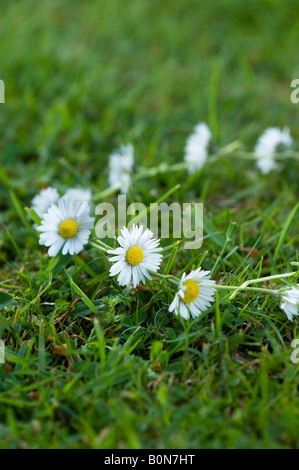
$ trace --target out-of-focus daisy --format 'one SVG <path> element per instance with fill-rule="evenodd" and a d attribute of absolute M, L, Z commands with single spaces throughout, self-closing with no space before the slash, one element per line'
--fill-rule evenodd
<path fill-rule="evenodd" d="M 55 204 L 58 200 L 59 199 L 59 195 L 56 189 L 52 187 L 48 187 L 40 192 L 40 193 L 33 198 L 32 203 L 32 207 L 34 210 L 38 215 L 38 216 L 42 218 L 43 216 L 47 211 L 51 205 L 51 204 Z"/>
<path fill-rule="evenodd" d="M 80 201 L 83 202 L 85 201 L 89 203 L 91 201 L 92 195 L 91 190 L 89 189 L 73 188 L 71 188 L 67 190 L 64 197 L 75 199 Z"/>
<path fill-rule="evenodd" d="M 109 182 L 110 186 L 115 187 L 119 187 L 121 192 L 124 194 L 127 193 L 129 187 L 131 183 L 131 175 L 134 163 L 134 150 L 132 144 L 122 145 L 119 149 L 115 151 L 110 155 L 109 162 Z"/>
<path fill-rule="evenodd" d="M 72 255 L 81 251 L 84 245 L 88 242 L 89 236 L 94 225 L 94 218 L 89 216 L 90 210 L 87 202 L 83 202 L 73 199 L 64 197 L 58 200 L 57 205 L 52 204 L 48 211 L 44 216 L 40 226 L 36 227 L 40 233 L 39 244 L 49 247 L 48 252 L 49 256 L 56 256 L 62 247 L 62 255 L 69 253 Z"/>
<path fill-rule="evenodd" d="M 175 296 L 175 297 L 169 308 L 169 312 L 173 312 L 177 315 L 181 315 L 184 319 L 188 319 L 191 315 L 192 318 L 199 316 L 201 312 L 211 306 L 211 302 L 214 302 L 213 296 L 215 292 L 213 286 L 217 283 L 209 278 L 210 271 L 205 271 L 199 268 L 196 271 L 191 271 L 189 275 L 183 274 L 180 283 L 179 289 Z"/>
<path fill-rule="evenodd" d="M 297 287 L 293 287 L 285 292 L 283 297 L 282 298 L 282 302 L 280 306 L 281 308 L 286 314 L 289 320 L 293 321 L 293 316 L 298 316 L 299 296 L 299 284 L 297 284 Z"/>
<path fill-rule="evenodd" d="M 268 128 L 259 138 L 256 144 L 254 151 L 255 155 L 257 159 L 257 165 L 263 174 L 269 173 L 276 165 L 274 157 L 277 152 L 284 150 L 291 146 L 292 140 L 289 128 L 285 128 L 281 130 L 278 128 L 274 127 L 272 128 Z"/>
<path fill-rule="evenodd" d="M 191 174 L 198 170 L 202 168 L 208 156 L 209 152 L 209 146 L 212 140 L 211 132 L 207 124 L 203 123 L 199 123 L 194 129 L 193 133 L 188 137 L 187 142 L 185 148 L 185 160 L 188 165 L 188 172 Z"/>
<path fill-rule="evenodd" d="M 140 282 L 145 283 L 145 278 L 151 280 L 151 276 L 148 271 L 149 270 L 156 272 L 158 269 L 162 259 L 162 255 L 157 253 L 161 248 L 158 247 L 160 240 L 153 238 L 153 233 L 147 228 L 143 233 L 143 226 L 138 227 L 134 225 L 128 230 L 125 226 L 121 231 L 122 236 L 116 238 L 120 246 L 113 250 L 108 250 L 107 253 L 115 255 L 108 260 L 114 263 L 110 269 L 110 276 L 118 275 L 117 279 L 120 285 L 128 285 L 132 280 L 135 288 Z"/>

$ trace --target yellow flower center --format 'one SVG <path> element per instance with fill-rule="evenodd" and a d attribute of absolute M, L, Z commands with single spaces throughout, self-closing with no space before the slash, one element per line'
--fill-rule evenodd
<path fill-rule="evenodd" d="M 199 294 L 199 285 L 195 281 L 189 280 L 182 284 L 187 287 L 185 291 L 184 292 L 184 298 L 181 300 L 185 303 L 190 303 L 196 300 Z"/>
<path fill-rule="evenodd" d="M 75 221 L 70 219 L 62 222 L 59 227 L 59 232 L 62 237 L 67 239 L 70 238 L 74 237 L 78 231 L 78 225 Z"/>
<path fill-rule="evenodd" d="M 129 248 L 126 254 L 126 260 L 131 266 L 135 266 L 139 264 L 140 264 L 143 259 L 143 253 L 142 249 L 137 246 L 132 246 L 134 247 Z"/>

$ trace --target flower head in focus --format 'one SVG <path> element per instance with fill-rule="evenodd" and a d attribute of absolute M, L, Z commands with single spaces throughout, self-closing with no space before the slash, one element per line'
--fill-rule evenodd
<path fill-rule="evenodd" d="M 212 287 L 217 283 L 215 281 L 211 280 L 209 275 L 210 271 L 205 271 L 199 268 L 194 271 L 192 271 L 187 275 L 183 273 L 180 283 L 179 289 L 175 296 L 175 297 L 169 308 L 169 312 L 173 312 L 177 315 L 181 315 L 184 319 L 188 319 L 190 317 L 195 318 L 201 314 L 201 312 L 208 308 L 214 300 L 213 297 L 216 289 Z"/>
<path fill-rule="evenodd" d="M 157 239 L 153 238 L 153 233 L 147 228 L 143 233 L 143 226 L 139 226 L 134 225 L 128 230 L 125 226 L 121 231 L 122 236 L 118 236 L 117 240 L 120 246 L 116 249 L 106 251 L 114 256 L 109 259 L 113 264 L 110 269 L 110 276 L 118 275 L 117 279 L 120 285 L 129 285 L 132 280 L 134 289 L 140 282 L 145 283 L 145 278 L 152 280 L 149 270 L 156 272 L 158 269 L 162 259 L 162 255 L 157 253 L 161 250 L 158 246 L 160 241 Z"/>
<path fill-rule="evenodd" d="M 94 218 L 90 216 L 90 209 L 88 203 L 79 201 L 71 198 L 64 197 L 58 200 L 57 206 L 53 203 L 44 216 L 40 225 L 35 229 L 40 232 L 39 244 L 49 247 L 48 252 L 49 256 L 56 256 L 61 249 L 64 256 L 68 253 L 72 255 L 80 252 L 85 244 L 88 242 L 89 236 L 94 225 Z"/>
<path fill-rule="evenodd" d="M 274 157 L 277 152 L 285 149 L 291 146 L 292 140 L 289 128 L 285 128 L 281 130 L 275 127 L 267 129 L 259 138 L 256 144 L 254 151 L 257 161 L 257 165 L 263 174 L 269 173 L 276 165 Z"/>

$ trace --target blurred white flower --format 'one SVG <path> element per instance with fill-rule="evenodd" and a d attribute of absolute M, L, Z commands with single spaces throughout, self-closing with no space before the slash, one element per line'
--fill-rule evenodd
<path fill-rule="evenodd" d="M 263 174 L 269 173 L 272 169 L 276 167 L 274 156 L 277 151 L 286 148 L 290 147 L 292 143 L 292 139 L 290 135 L 290 129 L 285 127 L 282 131 L 281 129 L 274 127 L 267 129 L 259 138 L 256 144 L 254 151 L 255 155 L 257 159 L 257 165 Z"/>
<path fill-rule="evenodd" d="M 59 195 L 56 189 L 52 187 L 48 187 L 40 192 L 40 193 L 33 198 L 32 203 L 32 207 L 34 210 L 38 215 L 38 216 L 42 218 L 43 216 L 47 211 L 51 205 L 52 204 L 56 204 L 59 198 Z"/>
<path fill-rule="evenodd" d="M 212 139 L 211 133 L 209 127 L 204 123 L 199 123 L 194 129 L 193 133 L 188 137 L 187 142 L 185 148 L 185 160 L 188 165 L 188 172 L 191 174 L 198 170 L 202 168 L 208 156 L 209 145 Z"/>
<path fill-rule="evenodd" d="M 109 160 L 109 176 L 108 176 L 110 187 L 119 187 L 122 194 L 126 194 L 131 183 L 131 175 L 134 163 L 134 150 L 132 144 L 123 145 L 118 149 L 111 154 Z"/>
<path fill-rule="evenodd" d="M 156 272 L 158 269 L 162 259 L 162 255 L 157 253 L 161 249 L 158 247 L 160 240 L 153 238 L 153 233 L 147 228 L 143 233 L 143 226 L 138 227 L 134 225 L 128 230 L 125 226 L 121 231 L 122 236 L 118 236 L 117 240 L 120 246 L 114 250 L 108 250 L 107 253 L 115 255 L 108 260 L 115 263 L 110 267 L 110 276 L 118 275 L 117 279 L 120 285 L 128 285 L 132 280 L 135 288 L 140 282 L 145 283 L 145 278 L 152 280 L 151 276 L 148 271 L 149 270 Z"/>
<path fill-rule="evenodd" d="M 286 313 L 287 316 L 290 321 L 293 321 L 293 316 L 298 316 L 299 294 L 299 284 L 297 284 L 297 287 L 293 287 L 289 290 L 287 290 L 282 298 L 282 302 L 280 306 L 282 310 Z"/>
<path fill-rule="evenodd" d="M 169 308 L 169 312 L 173 312 L 177 315 L 181 315 L 184 319 L 188 319 L 190 317 L 195 318 L 200 315 L 200 313 L 209 307 L 214 300 L 213 296 L 216 290 L 212 287 L 217 283 L 215 281 L 211 280 L 209 275 L 210 271 L 205 271 L 199 268 L 197 270 L 191 271 L 189 275 L 183 274 L 180 283 L 179 289 L 175 296 L 175 297 Z"/>
<path fill-rule="evenodd" d="M 89 236 L 94 225 L 94 218 L 90 216 L 90 209 L 87 202 L 83 202 L 73 199 L 64 197 L 59 199 L 57 205 L 52 204 L 48 211 L 44 216 L 40 225 L 35 229 L 40 232 L 39 244 L 50 247 L 48 251 L 49 256 L 56 256 L 62 247 L 62 255 L 69 253 L 72 255 L 81 251 L 84 245 L 88 242 Z"/>

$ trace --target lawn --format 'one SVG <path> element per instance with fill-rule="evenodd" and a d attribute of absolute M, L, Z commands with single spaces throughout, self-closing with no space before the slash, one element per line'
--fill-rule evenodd
<path fill-rule="evenodd" d="M 298 448 L 299 392 L 299 366 L 290 360 L 292 340 L 298 336 L 298 320 L 289 321 L 278 300 L 265 291 L 295 284 L 299 276 L 291 262 L 298 261 L 299 225 L 297 207 L 299 190 L 298 121 L 299 104 L 290 102 L 291 80 L 299 77 L 298 46 L 299 8 L 297 0 L 237 1 L 155 0 L 49 1 L 18 0 L 1 6 L 0 56 L 0 77 L 5 83 L 5 102 L 0 107 L 0 338 L 5 344 L 6 364 L 0 364 L 0 448 L 194 449 L 199 448 Z M 166 252 L 161 273 L 169 260 L 170 274 L 176 277 L 200 264 L 219 285 L 240 286 L 244 281 L 294 272 L 291 277 L 251 285 L 264 291 L 246 290 L 229 299 L 233 291 L 217 290 L 214 303 L 198 317 L 187 321 L 168 312 L 174 289 L 164 279 L 155 278 L 144 287 L 121 286 L 109 273 L 110 263 L 104 251 L 98 249 L 95 231 L 79 255 L 48 257 L 46 246 L 41 246 L 27 210 L 34 196 L 50 185 L 62 193 L 79 185 L 92 190 L 93 206 L 106 201 L 116 206 L 118 192 L 108 190 L 108 157 L 117 146 L 131 143 L 135 150 L 135 174 L 144 174 L 130 186 L 126 201 L 146 204 L 165 198 L 165 203 L 202 202 L 204 206 L 204 239 L 201 249 L 186 250 L 183 243 Z M 257 140 L 267 127 L 290 127 L 295 152 L 266 176 L 258 170 L 252 154 Z M 212 131 L 215 153 L 227 148 L 227 153 L 191 175 L 181 166 L 187 137 L 198 122 L 206 122 Z M 160 240 L 163 249 L 177 240 Z M 111 247 L 116 246 L 112 238 L 103 240 Z"/>

